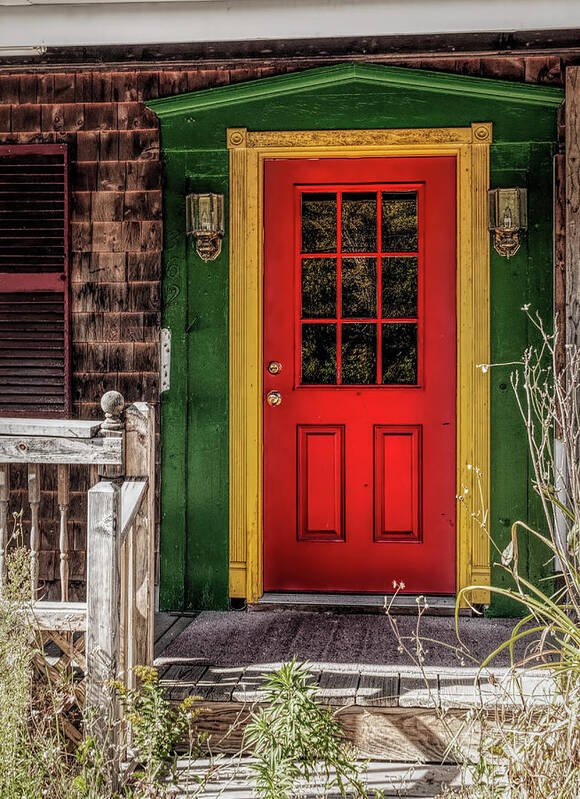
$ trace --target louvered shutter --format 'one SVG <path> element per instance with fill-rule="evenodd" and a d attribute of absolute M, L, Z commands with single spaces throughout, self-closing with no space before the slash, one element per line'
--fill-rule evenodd
<path fill-rule="evenodd" d="M 0 416 L 64 416 L 70 413 L 69 367 L 68 208 L 67 145 L 23 145 L 19 146 L 0 146 Z"/>

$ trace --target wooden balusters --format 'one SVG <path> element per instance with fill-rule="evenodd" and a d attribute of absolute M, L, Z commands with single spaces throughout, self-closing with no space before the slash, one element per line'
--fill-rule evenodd
<path fill-rule="evenodd" d="M 151 664 L 153 656 L 153 626 L 155 510 L 155 412 L 149 404 L 135 403 L 128 408 L 123 422 L 124 399 L 118 392 L 108 392 L 102 399 L 104 423 L 69 420 L 11 420 L 0 424 L 0 591 L 4 574 L 9 535 L 10 463 L 27 464 L 28 498 L 30 509 L 30 571 L 34 624 L 45 630 L 59 630 L 57 642 L 63 652 L 72 641 L 72 631 L 86 631 L 87 704 L 97 710 L 90 724 L 112 763 L 118 752 L 115 743 L 120 733 L 120 709 L 110 689 L 110 679 L 121 677 L 131 686 L 131 669 L 137 664 Z M 57 472 L 57 500 L 59 512 L 59 556 L 60 600 L 54 603 L 38 596 L 40 540 L 41 464 L 50 464 Z M 90 469 L 87 528 L 87 603 L 71 603 L 69 597 L 70 564 L 69 519 L 71 503 L 71 464 L 84 465 Z M 113 773 L 108 795 L 114 793 Z"/>
<path fill-rule="evenodd" d="M 10 468 L 9 464 L 0 464 L 0 590 L 4 584 L 6 577 L 6 568 L 5 561 L 8 542 L 8 512 L 10 489 Z"/>
<path fill-rule="evenodd" d="M 69 550 L 68 527 L 69 501 L 70 473 L 70 469 L 69 465 L 59 464 L 57 473 L 58 491 L 58 503 L 60 519 L 59 536 L 59 555 L 60 577 L 60 598 L 62 602 L 68 602 L 69 594 Z"/>
<path fill-rule="evenodd" d="M 40 463 L 32 463 L 28 465 L 28 495 L 31 512 L 30 529 L 30 568 L 32 599 L 37 599 L 39 567 L 39 545 L 40 541 L 39 520 L 40 494 Z"/>

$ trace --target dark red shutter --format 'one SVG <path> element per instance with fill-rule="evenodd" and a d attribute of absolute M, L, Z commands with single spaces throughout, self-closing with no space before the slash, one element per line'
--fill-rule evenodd
<path fill-rule="evenodd" d="M 22 145 L 18 146 L 0 146 L 0 415 L 62 416 L 70 414 L 69 365 L 68 217 L 67 145 Z"/>

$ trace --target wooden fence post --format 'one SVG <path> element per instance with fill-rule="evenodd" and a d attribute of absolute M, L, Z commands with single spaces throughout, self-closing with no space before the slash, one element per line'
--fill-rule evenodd
<path fill-rule="evenodd" d="M 118 719 L 117 704 L 110 690 L 109 682 L 118 677 L 120 645 L 121 602 L 120 553 L 121 545 L 121 487 L 112 481 L 102 481 L 88 491 L 87 570 L 87 634 L 86 643 L 87 665 L 87 706 L 94 715 L 93 732 L 101 744 L 114 747 L 118 739 Z"/>
<path fill-rule="evenodd" d="M 130 535 L 131 574 L 134 601 L 130 610 L 130 647 L 128 667 L 153 664 L 154 654 L 154 568 L 155 546 L 155 411 L 152 406 L 142 402 L 136 402 L 126 409 L 126 473 L 128 477 L 148 477 L 147 493 L 136 517 Z"/>

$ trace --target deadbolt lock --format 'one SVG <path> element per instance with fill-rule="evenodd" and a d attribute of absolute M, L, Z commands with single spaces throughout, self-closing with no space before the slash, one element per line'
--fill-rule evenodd
<path fill-rule="evenodd" d="M 273 407 L 278 406 L 282 404 L 282 394 L 278 391 L 273 390 L 268 392 L 266 399 L 269 405 Z"/>
<path fill-rule="evenodd" d="M 282 365 L 280 362 L 276 361 L 270 361 L 267 368 L 269 373 L 273 375 L 275 375 L 279 374 L 282 370 Z"/>

